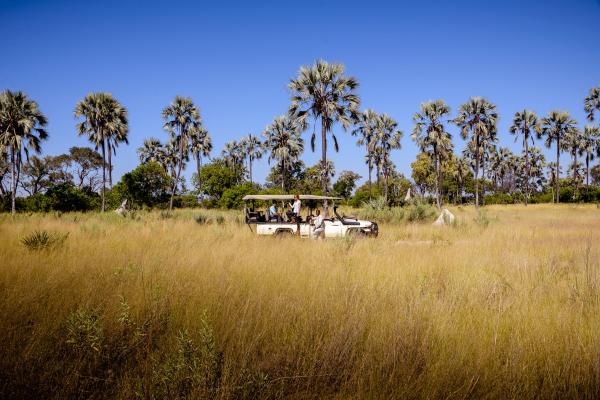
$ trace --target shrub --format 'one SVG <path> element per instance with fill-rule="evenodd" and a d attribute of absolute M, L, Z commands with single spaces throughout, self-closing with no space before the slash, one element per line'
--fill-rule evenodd
<path fill-rule="evenodd" d="M 22 238 L 21 241 L 26 248 L 31 251 L 36 251 L 55 248 L 63 244 L 68 237 L 68 233 L 63 234 L 55 232 L 49 232 L 44 230 L 42 231 L 36 231 L 29 235 Z"/>

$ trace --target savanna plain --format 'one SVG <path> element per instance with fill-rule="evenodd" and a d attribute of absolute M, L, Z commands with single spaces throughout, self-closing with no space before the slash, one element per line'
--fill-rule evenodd
<path fill-rule="evenodd" d="M 320 241 L 255 237 L 242 222 L 241 213 L 198 210 L 139 212 L 122 217 L 113 213 L 0 215 L 0 398 L 183 398 L 250 399 L 447 398 L 599 398 L 600 390 L 600 209 L 590 205 L 532 205 L 526 206 L 488 206 L 480 213 L 472 207 L 450 207 L 458 222 L 438 228 L 428 222 L 381 223 L 379 239 L 358 238 Z"/>

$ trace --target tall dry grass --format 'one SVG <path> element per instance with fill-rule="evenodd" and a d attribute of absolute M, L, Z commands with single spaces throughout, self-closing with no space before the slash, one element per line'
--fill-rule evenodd
<path fill-rule="evenodd" d="M 254 237 L 235 213 L 180 211 L 173 214 L 141 213 L 125 218 L 116 215 L 81 214 L 0 216 L 0 398 L 525 398 L 598 398 L 600 394 L 600 210 L 589 206 L 489 206 L 481 216 L 472 208 L 452 208 L 459 221 L 451 227 L 436 228 L 428 224 L 382 225 L 379 239 L 315 241 Z M 32 251 L 21 240 L 37 230 L 67 237 L 62 244 Z"/>

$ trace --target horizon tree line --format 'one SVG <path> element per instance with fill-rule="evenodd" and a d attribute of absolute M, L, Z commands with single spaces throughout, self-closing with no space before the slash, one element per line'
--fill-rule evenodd
<path fill-rule="evenodd" d="M 237 169 L 242 177 L 248 172 L 251 185 L 253 163 L 268 153 L 268 162 L 275 160 L 280 166 L 282 177 L 282 191 L 286 190 L 285 171 L 305 150 L 301 134 L 312 126 L 311 149 L 315 152 L 318 126 L 320 131 L 321 159 L 319 165 L 322 193 L 328 194 L 331 167 L 327 158 L 328 138 L 332 138 L 334 151 L 339 151 L 339 142 L 332 129 L 337 122 L 345 132 L 352 127 L 351 134 L 358 137 L 357 145 L 365 148 L 368 176 L 369 200 L 372 196 L 372 169 L 376 169 L 377 186 L 383 181 L 383 197 L 388 198 L 388 179 L 394 167 L 390 158 L 391 151 L 400 149 L 403 135 L 394 119 L 371 109 L 359 111 L 360 99 L 357 93 L 358 83 L 356 78 L 346 76 L 344 66 L 317 60 L 313 66 L 301 66 L 297 77 L 289 81 L 290 103 L 287 113 L 276 118 L 262 133 L 263 140 L 252 133 L 226 144 L 221 155 L 230 168 Z M 447 123 L 456 125 L 467 144 L 459 161 L 460 167 L 454 173 L 457 182 L 465 180 L 465 166 L 470 166 L 475 180 L 475 206 L 480 206 L 480 173 L 485 180 L 487 167 L 491 167 L 493 180 L 500 176 L 504 179 L 507 168 L 507 149 L 496 150 L 498 113 L 494 104 L 481 97 L 473 97 L 459 106 L 457 117 L 449 120 L 450 108 L 442 99 L 421 103 L 419 111 L 414 114 L 411 137 L 420 149 L 431 156 L 435 175 L 434 192 L 437 206 L 442 207 L 442 171 L 444 163 L 454 155 L 452 137 L 445 127 Z M 560 202 L 560 153 L 566 150 L 574 160 L 569 169 L 572 174 L 574 193 L 578 190 L 581 168 L 578 157 L 585 157 L 585 182 L 589 186 L 590 162 L 600 155 L 600 128 L 591 124 L 580 130 L 568 112 L 553 110 L 541 119 L 532 111 L 525 109 L 515 113 L 509 132 L 522 141 L 523 155 L 519 161 L 524 190 L 524 202 L 528 203 L 533 166 L 538 171 L 543 169 L 543 157 L 537 148 L 530 149 L 535 137 L 543 139 L 547 148 L 556 147 L 556 157 L 550 179 L 554 185 L 553 201 Z M 195 159 L 198 176 L 202 166 L 202 157 L 209 158 L 212 150 L 212 140 L 203 125 L 199 110 L 191 98 L 176 96 L 171 104 L 163 109 L 162 115 L 168 139 L 163 145 L 157 138 L 148 138 L 138 150 L 140 162 L 156 161 L 173 179 L 169 208 L 173 208 L 173 199 L 181 182 L 181 173 L 191 153 Z M 16 194 L 24 157 L 31 168 L 41 167 L 38 161 L 29 162 L 29 151 L 41 154 L 41 142 L 48 139 L 47 120 L 35 101 L 29 99 L 24 93 L 6 90 L 0 94 L 0 159 L 7 166 L 0 171 L 0 178 L 10 171 L 11 210 L 14 214 Z M 108 187 L 112 188 L 113 157 L 119 144 L 128 144 L 129 129 L 126 108 L 109 93 L 100 92 L 89 94 L 75 105 L 76 133 L 87 137 L 102 157 L 102 212 L 106 209 L 105 195 L 108 175 Z M 592 123 L 600 109 L 600 86 L 596 86 L 583 101 L 588 122 Z M 529 160 L 534 157 L 536 166 Z"/>

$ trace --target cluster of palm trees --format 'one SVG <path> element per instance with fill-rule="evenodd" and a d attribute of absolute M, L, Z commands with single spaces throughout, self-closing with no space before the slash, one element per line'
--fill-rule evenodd
<path fill-rule="evenodd" d="M 578 157 L 585 157 L 586 181 L 589 185 L 590 163 L 600 152 L 600 129 L 594 125 L 586 125 L 582 131 L 566 111 L 551 111 L 544 119 L 527 109 L 515 113 L 510 130 L 517 141 L 520 136 L 523 146 L 523 155 L 517 158 L 506 149 L 497 149 L 497 107 L 484 98 L 473 97 L 459 107 L 457 116 L 450 118 L 450 107 L 442 100 L 424 102 L 413 116 L 412 138 L 423 152 L 432 158 L 435 170 L 435 190 L 437 205 L 441 207 L 443 166 L 445 161 L 455 156 L 451 135 L 447 130 L 447 123 L 456 125 L 467 145 L 456 161 L 455 180 L 464 182 L 470 165 L 475 178 L 475 205 L 480 205 L 480 174 L 486 177 L 486 167 L 495 184 L 505 186 L 507 180 L 511 182 L 522 180 L 526 204 L 529 196 L 531 176 L 539 178 L 545 162 L 539 149 L 533 147 L 534 138 L 544 139 L 547 147 L 556 146 L 556 162 L 552 164 L 555 202 L 559 202 L 560 153 L 567 150 L 573 158 L 573 183 L 579 182 L 580 172 Z M 358 80 L 344 75 L 344 65 L 318 60 L 313 65 L 301 67 L 297 76 L 289 81 L 290 104 L 286 113 L 274 119 L 263 132 L 261 139 L 251 133 L 240 140 L 227 143 L 222 153 L 225 162 L 242 176 L 247 169 L 252 183 L 252 164 L 268 153 L 268 162 L 275 161 L 281 166 L 282 190 L 286 190 L 285 172 L 300 156 L 305 148 L 302 133 L 312 127 L 310 139 L 311 149 L 315 150 L 318 128 L 320 128 L 321 159 L 318 167 L 323 194 L 327 194 L 332 165 L 327 158 L 329 138 L 333 143 L 334 150 L 339 151 L 338 141 L 333 131 L 336 122 L 359 138 L 356 144 L 365 148 L 370 193 L 372 169 L 376 168 L 377 182 L 384 181 L 384 198 L 388 193 L 388 179 L 394 168 L 390 155 L 392 150 L 399 149 L 403 134 L 394 118 L 370 109 L 359 111 Z M 191 153 L 196 160 L 199 178 L 203 158 L 209 157 L 212 150 L 211 138 L 203 125 L 199 110 L 190 98 L 178 96 L 161 112 L 169 139 L 164 144 L 156 138 L 146 139 L 138 151 L 141 162 L 156 161 L 173 177 L 170 208 L 184 169 Z M 12 209 L 14 213 L 17 183 L 23 160 L 28 158 L 29 151 L 40 152 L 40 143 L 48 137 L 45 128 L 47 121 L 35 102 L 22 93 L 7 91 L 0 93 L 0 160 L 8 164 L 11 176 Z M 128 128 L 127 111 L 110 93 L 91 93 L 76 104 L 75 111 L 78 135 L 85 135 L 102 155 L 102 211 L 106 208 L 105 192 L 108 171 L 108 186 L 112 187 L 112 156 L 120 143 L 128 143 Z M 591 89 L 583 104 L 588 119 L 592 123 L 600 109 L 600 86 Z"/>

